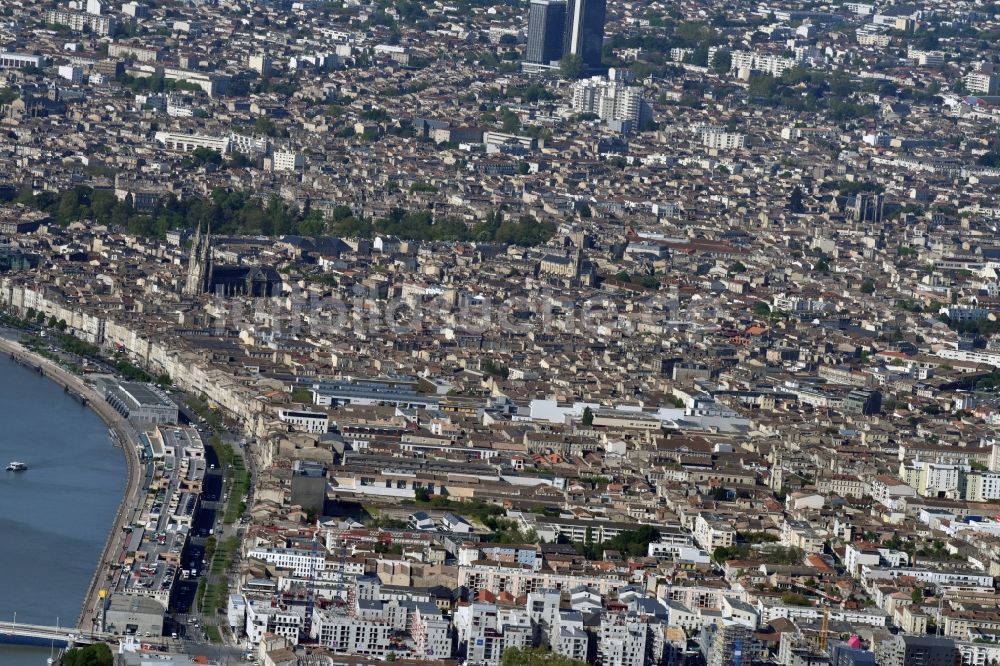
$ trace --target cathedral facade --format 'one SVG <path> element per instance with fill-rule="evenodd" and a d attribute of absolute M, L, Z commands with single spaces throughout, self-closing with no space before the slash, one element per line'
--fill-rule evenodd
<path fill-rule="evenodd" d="M 200 226 L 196 231 L 189 256 L 187 274 L 184 290 L 185 295 L 192 296 L 208 293 L 226 297 L 269 297 L 281 295 L 282 277 L 272 266 L 239 266 L 215 265 L 212 255 L 210 229 L 203 234 Z"/>

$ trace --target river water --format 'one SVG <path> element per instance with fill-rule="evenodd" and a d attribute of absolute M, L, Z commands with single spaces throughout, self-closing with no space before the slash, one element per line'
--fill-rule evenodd
<path fill-rule="evenodd" d="M 128 480 L 123 451 L 112 446 L 107 427 L 98 416 L 68 395 L 54 382 L 0 354 L 0 544 L 0 622 L 15 621 L 43 625 L 74 625 Z M 0 663 L 4 666 L 42 666 L 50 654 L 50 648 L 35 648 L 0 644 Z M 3 472 L 8 462 L 16 460 L 28 464 L 28 472 Z"/>

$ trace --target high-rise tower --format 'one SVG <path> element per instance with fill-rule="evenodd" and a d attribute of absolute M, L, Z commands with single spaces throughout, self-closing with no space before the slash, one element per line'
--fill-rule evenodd
<path fill-rule="evenodd" d="M 533 0 L 530 4 L 525 61 L 532 64 L 551 65 L 558 62 L 562 58 L 563 54 L 567 4 L 565 0 Z"/>
<path fill-rule="evenodd" d="M 589 70 L 601 68 L 605 20 L 606 22 L 606 0 L 568 0 L 567 4 L 564 40 L 564 55 L 575 55 L 580 57 L 585 68 Z"/>

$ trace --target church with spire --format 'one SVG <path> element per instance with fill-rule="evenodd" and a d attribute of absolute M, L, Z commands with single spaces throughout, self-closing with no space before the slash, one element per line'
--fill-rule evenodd
<path fill-rule="evenodd" d="M 209 228 L 203 237 L 200 224 L 194 236 L 188 260 L 188 268 L 184 294 L 190 297 L 208 292 L 209 278 L 211 271 L 211 233 Z"/>
<path fill-rule="evenodd" d="M 207 228 L 203 234 L 200 225 L 196 230 L 188 259 L 188 268 L 183 293 L 189 297 L 207 293 L 227 297 L 270 297 L 280 295 L 282 288 L 282 276 L 271 266 L 238 266 L 216 265 L 213 261 L 211 227 Z"/>

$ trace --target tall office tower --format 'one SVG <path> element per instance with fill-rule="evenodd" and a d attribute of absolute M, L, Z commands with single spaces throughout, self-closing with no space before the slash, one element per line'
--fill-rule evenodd
<path fill-rule="evenodd" d="M 559 61 L 563 55 L 563 44 L 566 21 L 566 0 L 532 0 L 530 5 L 527 40 L 525 55 L 526 62 L 534 64 L 550 65 Z"/>
<path fill-rule="evenodd" d="M 568 0 L 567 5 L 564 54 L 579 55 L 586 69 L 599 69 L 601 64 L 606 13 L 606 0 Z"/>

